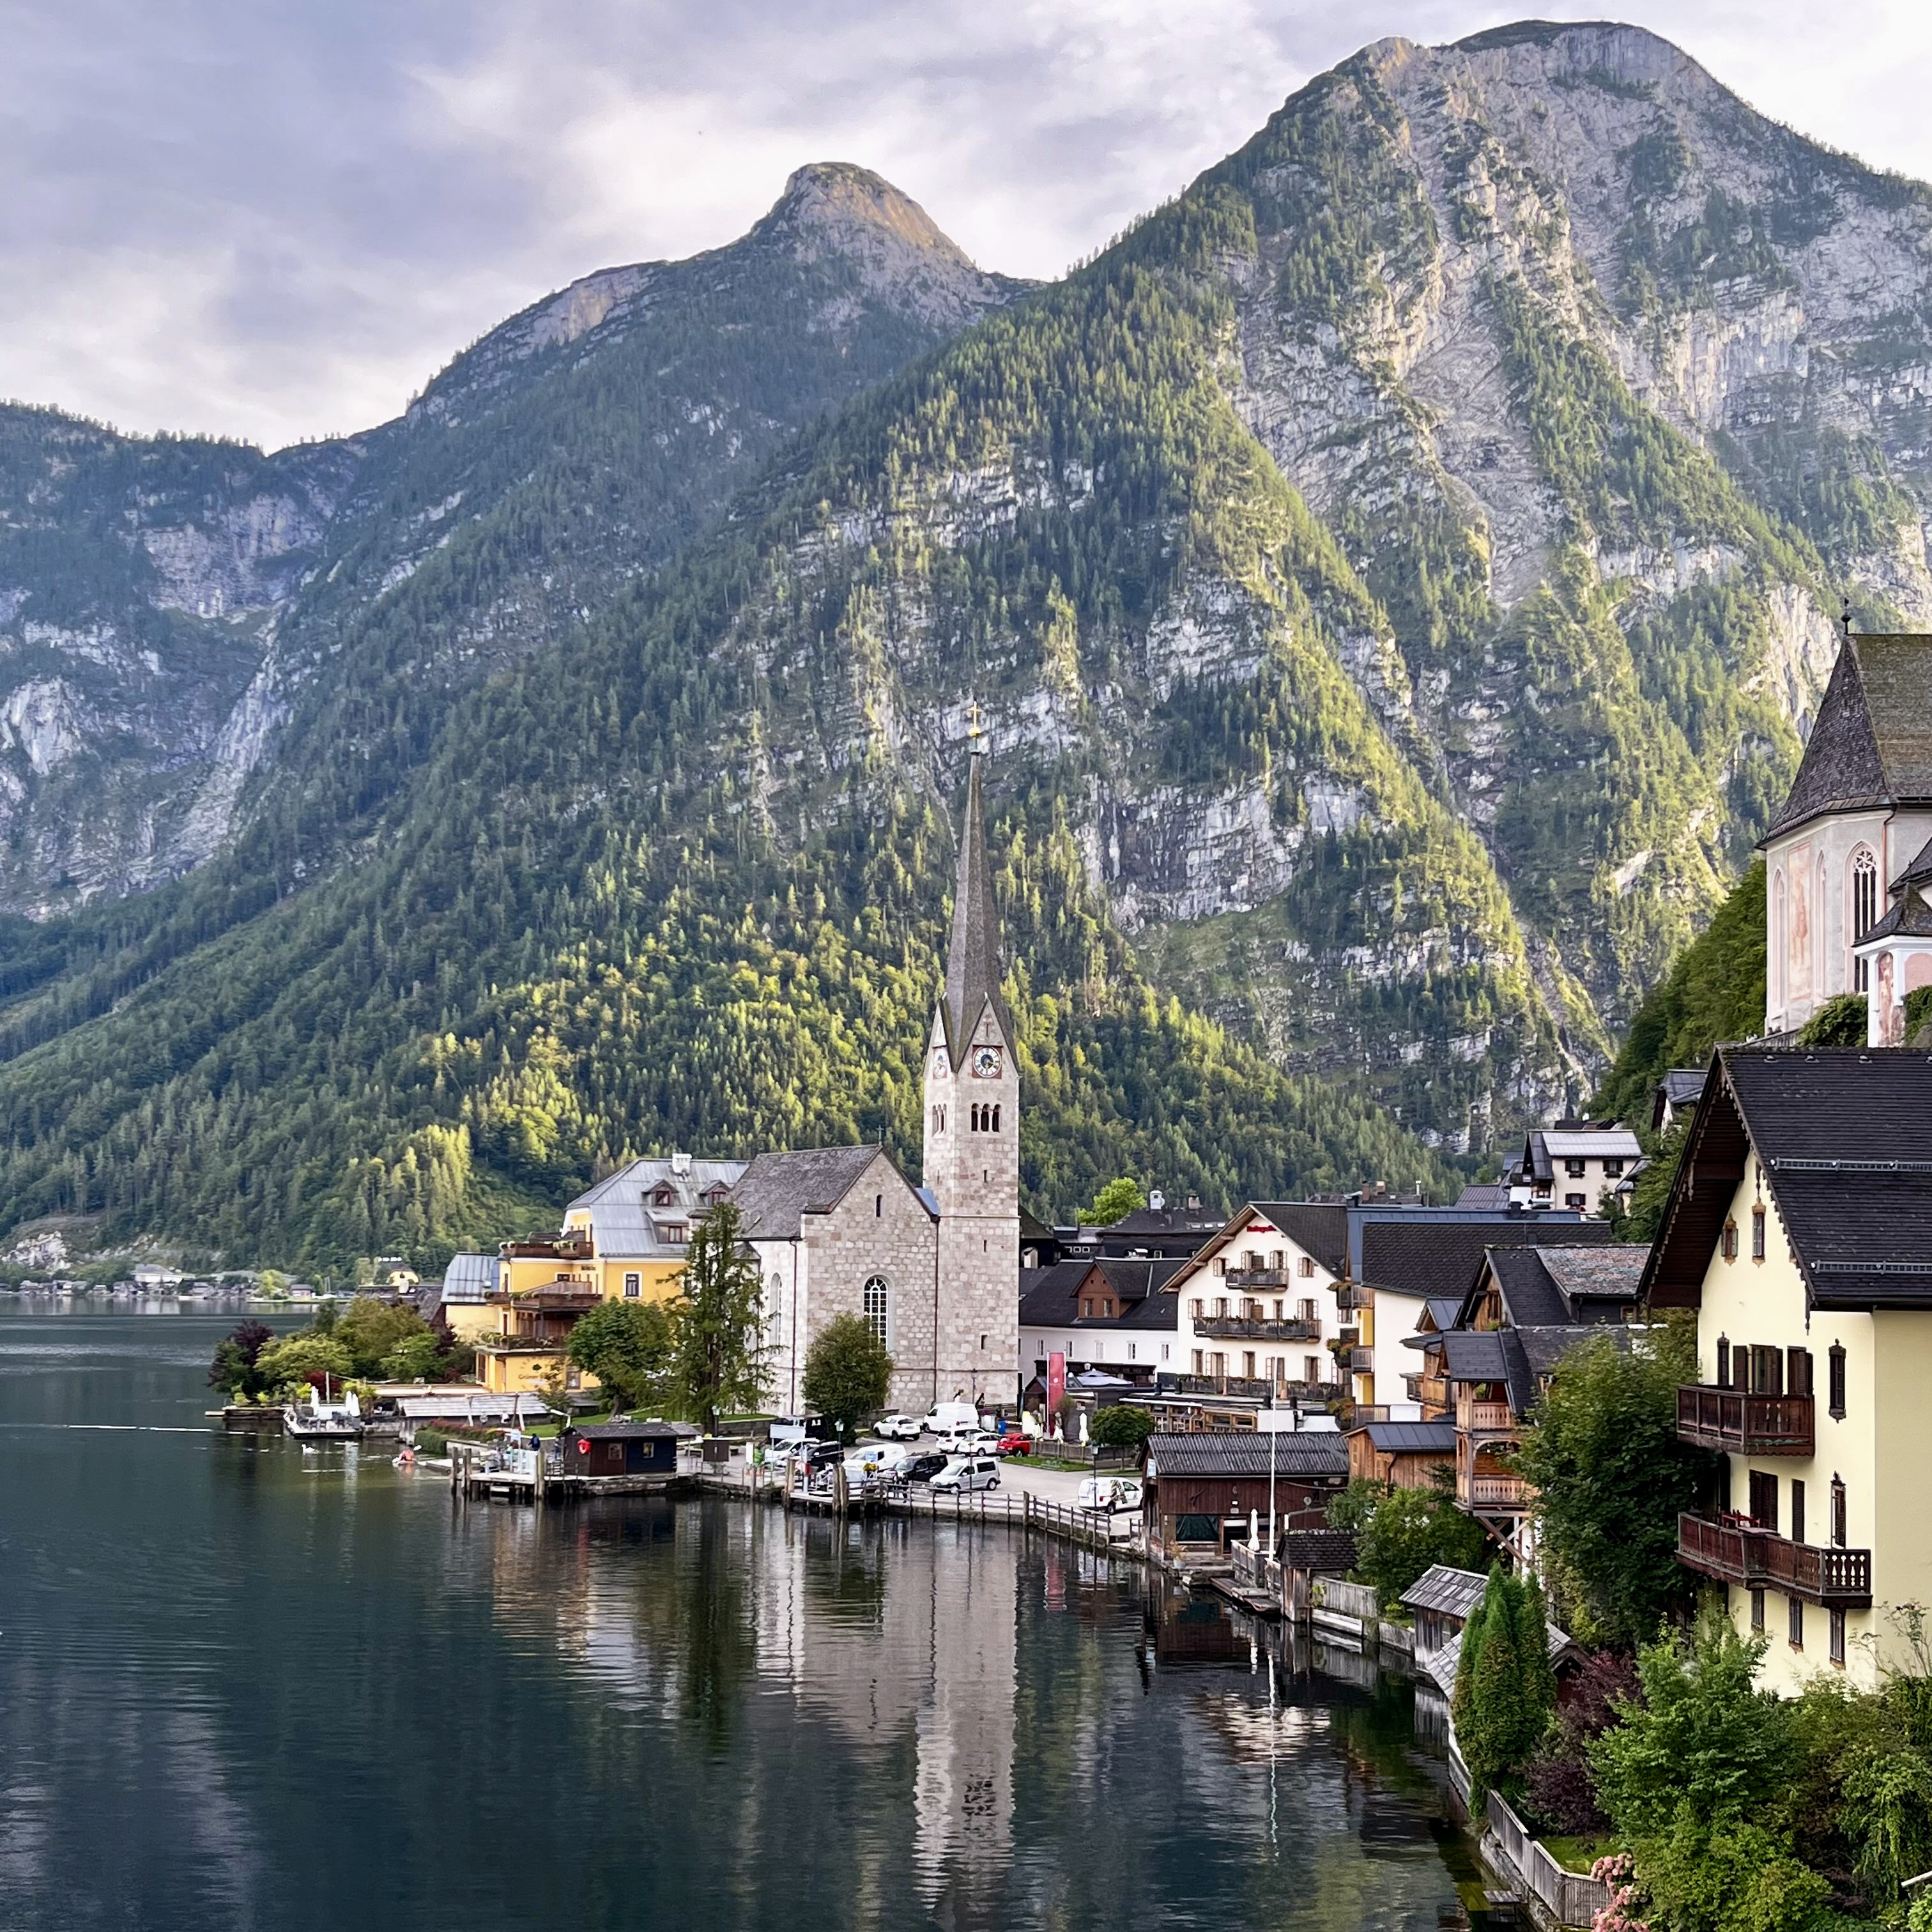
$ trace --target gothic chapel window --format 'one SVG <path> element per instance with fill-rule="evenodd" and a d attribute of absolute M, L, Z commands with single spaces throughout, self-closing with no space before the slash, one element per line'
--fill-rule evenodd
<path fill-rule="evenodd" d="M 1854 856 L 1852 869 L 1852 940 L 1855 945 L 1877 921 L 1879 899 L 1877 866 L 1875 857 L 1869 850 L 1862 848 Z M 1855 990 L 1867 991 L 1868 962 L 1862 959 L 1856 962 Z"/>

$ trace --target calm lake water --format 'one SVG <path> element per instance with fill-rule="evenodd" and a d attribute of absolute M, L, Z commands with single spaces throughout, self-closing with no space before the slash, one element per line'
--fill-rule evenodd
<path fill-rule="evenodd" d="M 1468 1849 L 1445 1822 L 1437 1765 L 1414 1744 L 1406 1688 L 1361 1688 L 1270 1657 L 1211 1607 L 1149 1590 L 1138 1571 L 1001 1532 L 806 1521 L 718 1502 L 458 1509 L 434 1474 L 397 1472 L 384 1451 L 300 1448 L 213 1432 L 204 1369 L 235 1316 L 34 1312 L 0 1300 L 0 1928 L 208 1932 L 224 1928 L 774 1928 L 774 1932 L 839 1932 L 844 1927 L 1427 1928 L 1467 1923 Z"/>

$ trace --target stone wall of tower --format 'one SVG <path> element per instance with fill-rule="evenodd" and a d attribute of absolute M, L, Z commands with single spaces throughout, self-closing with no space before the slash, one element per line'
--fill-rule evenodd
<path fill-rule="evenodd" d="M 990 1001 L 976 1018 L 956 1068 L 947 1044 L 944 1012 L 936 1012 L 928 1047 L 925 1090 L 925 1181 L 938 1206 L 938 1399 L 967 1399 L 1011 1408 L 1018 1396 L 1018 1161 L 1019 1080 L 1010 1042 Z"/>

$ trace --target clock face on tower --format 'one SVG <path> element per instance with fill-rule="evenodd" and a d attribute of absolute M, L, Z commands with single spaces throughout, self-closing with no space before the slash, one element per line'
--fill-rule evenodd
<path fill-rule="evenodd" d="M 985 1079 L 998 1079 L 1002 1076 L 1004 1064 L 1004 1049 L 998 1046 L 982 1045 L 972 1048 L 971 1070 L 974 1077 Z"/>

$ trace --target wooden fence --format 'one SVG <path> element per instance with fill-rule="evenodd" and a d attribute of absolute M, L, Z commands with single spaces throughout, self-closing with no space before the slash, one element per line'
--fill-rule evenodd
<path fill-rule="evenodd" d="M 1566 1870 L 1528 1832 L 1500 1793 L 1492 1792 L 1487 1798 L 1486 1846 L 1492 1843 L 1522 1886 L 1533 1894 L 1561 1926 L 1589 1928 L 1598 1912 L 1608 1907 L 1610 1888 L 1598 1880 Z"/>

